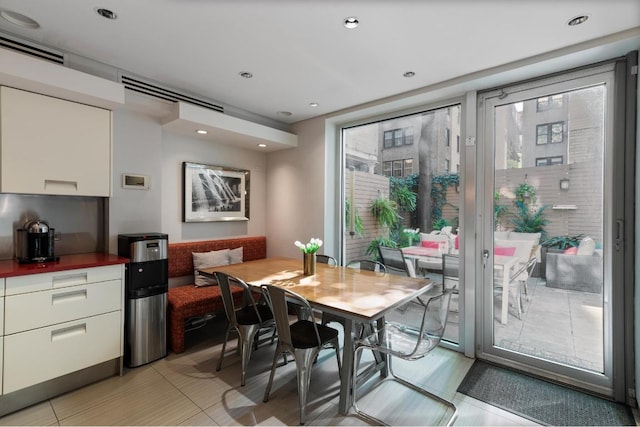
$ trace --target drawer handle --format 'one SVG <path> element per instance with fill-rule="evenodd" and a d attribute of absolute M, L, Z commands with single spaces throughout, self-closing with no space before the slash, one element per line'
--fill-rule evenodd
<path fill-rule="evenodd" d="M 44 182 L 44 189 L 52 189 L 53 187 L 58 188 L 65 188 L 72 187 L 73 190 L 77 191 L 78 189 L 78 182 L 76 181 L 58 180 L 49 179 L 45 179 Z"/>
<path fill-rule="evenodd" d="M 86 322 L 85 324 L 81 324 L 62 329 L 56 330 L 51 332 L 51 342 L 59 341 L 65 339 L 71 338 L 75 336 L 82 335 L 86 334 Z"/>
<path fill-rule="evenodd" d="M 87 300 L 87 289 L 83 289 L 81 290 L 73 291 L 69 292 L 56 294 L 52 295 L 52 305 L 58 304 L 60 303 L 69 302 L 77 300 Z"/>
<path fill-rule="evenodd" d="M 53 278 L 53 287 L 60 287 L 73 285 L 80 284 L 84 284 L 88 282 L 88 273 L 81 273 L 83 274 L 78 274 L 62 276 L 58 276 Z"/>

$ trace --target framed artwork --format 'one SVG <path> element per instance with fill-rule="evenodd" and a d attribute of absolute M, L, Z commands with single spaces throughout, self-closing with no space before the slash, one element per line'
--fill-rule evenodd
<path fill-rule="evenodd" d="M 236 221 L 244 221 L 249 220 L 249 194 L 250 172 L 246 170 L 186 162 L 183 162 L 183 222 Z"/>

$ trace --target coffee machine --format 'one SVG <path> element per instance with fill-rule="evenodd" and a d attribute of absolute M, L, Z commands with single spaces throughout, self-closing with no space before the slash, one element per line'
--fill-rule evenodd
<path fill-rule="evenodd" d="M 22 228 L 17 230 L 17 247 L 16 256 L 19 263 L 37 263 L 49 261 L 55 261 L 59 259 L 54 253 L 54 229 L 49 227 L 46 222 L 39 220 L 32 220 L 25 223 Z"/>

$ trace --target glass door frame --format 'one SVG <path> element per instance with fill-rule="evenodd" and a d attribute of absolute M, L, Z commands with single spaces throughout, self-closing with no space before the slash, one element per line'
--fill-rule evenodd
<path fill-rule="evenodd" d="M 478 94 L 478 113 L 479 157 L 484 160 L 478 162 L 478 191 L 482 196 L 477 199 L 479 212 L 479 251 L 476 261 L 480 296 L 477 300 L 477 319 L 478 323 L 477 340 L 478 357 L 590 390 L 606 396 L 614 396 L 614 357 L 620 361 L 619 349 L 613 347 L 613 343 L 624 341 L 623 328 L 612 314 L 616 310 L 623 310 L 622 306 L 614 307 L 613 290 L 612 273 L 614 218 L 622 214 L 614 212 L 613 187 L 613 170 L 614 100 L 615 96 L 614 63 L 604 65 L 558 75 Z M 544 96 L 597 85 L 605 83 L 605 125 L 603 201 L 604 284 L 603 295 L 603 319 L 604 373 L 600 374 L 505 350 L 494 345 L 493 276 L 493 206 L 495 159 L 493 117 L 495 107 Z M 484 252 L 488 255 L 484 269 Z"/>

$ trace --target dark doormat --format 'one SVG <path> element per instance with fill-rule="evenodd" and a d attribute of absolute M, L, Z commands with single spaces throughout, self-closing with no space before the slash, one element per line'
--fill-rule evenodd
<path fill-rule="evenodd" d="M 458 388 L 458 392 L 526 418 L 541 424 L 561 426 L 611 426 L 636 425 L 630 409 L 625 405 L 604 399 L 511 370 L 482 361 L 476 360 Z"/>

